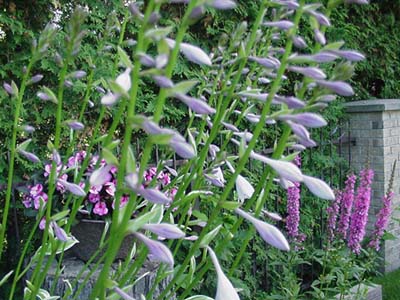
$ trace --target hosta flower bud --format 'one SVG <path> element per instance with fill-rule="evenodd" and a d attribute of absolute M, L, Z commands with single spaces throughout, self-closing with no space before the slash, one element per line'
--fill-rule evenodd
<path fill-rule="evenodd" d="M 78 185 L 73 183 L 70 183 L 64 180 L 60 179 L 58 179 L 57 182 L 64 186 L 66 190 L 67 190 L 73 194 L 77 196 L 82 197 L 86 196 L 86 192 Z"/>
<path fill-rule="evenodd" d="M 69 80 L 65 80 L 64 82 L 64 86 L 68 88 L 74 87 L 73 86 L 73 82 Z"/>
<path fill-rule="evenodd" d="M 84 124 L 80 122 L 75 120 L 70 120 L 72 121 L 67 121 L 66 123 L 71 129 L 76 130 L 83 130 L 85 126 L 84 125 Z"/>
<path fill-rule="evenodd" d="M 316 29 L 314 31 L 314 37 L 316 41 L 317 42 L 322 45 L 325 45 L 326 44 L 326 40 L 325 36 L 320 30 Z"/>
<path fill-rule="evenodd" d="M 3 86 L 6 92 L 10 95 L 14 95 L 14 92 L 11 85 L 7 83 L 4 83 Z"/>
<path fill-rule="evenodd" d="M 286 30 L 287 30 L 294 26 L 294 23 L 290 21 L 284 20 L 280 20 L 282 21 L 277 21 L 265 22 L 261 24 L 268 27 L 275 27 L 279 29 Z"/>
<path fill-rule="evenodd" d="M 312 193 L 318 197 L 328 200 L 334 200 L 335 196 L 331 188 L 323 181 L 317 178 L 312 177 L 304 175 L 303 176 L 303 182 L 308 188 Z"/>
<path fill-rule="evenodd" d="M 29 84 L 33 84 L 37 83 L 42 80 L 44 76 L 40 74 L 36 74 L 38 75 L 34 75 L 29 81 Z"/>
<path fill-rule="evenodd" d="M 39 92 L 35 95 L 38 95 L 36 96 L 42 100 L 47 101 L 52 99 L 47 93 L 41 92 Z"/>
<path fill-rule="evenodd" d="M 307 127 L 313 128 L 317 128 L 322 127 L 327 125 L 327 123 L 323 117 L 317 114 L 313 113 L 300 113 L 298 114 L 282 115 L 278 117 L 281 121 L 282 120 L 288 121 L 286 120 L 292 121 Z"/>
<path fill-rule="evenodd" d="M 326 78 L 326 74 L 320 69 L 315 67 L 300 67 L 292 66 L 287 69 L 290 70 L 290 71 L 302 74 L 307 77 L 309 77 L 313 79 L 324 79 Z"/>
<path fill-rule="evenodd" d="M 172 254 L 168 247 L 166 246 L 161 242 L 155 241 L 151 239 L 140 233 L 134 233 L 134 236 L 138 239 L 145 244 L 149 251 L 152 260 L 163 262 L 167 264 L 172 268 L 174 264 L 174 259 Z"/>
<path fill-rule="evenodd" d="M 137 300 L 135 299 L 129 295 L 124 291 L 118 287 L 114 287 L 113 289 L 115 293 L 116 293 L 125 300 Z"/>
<path fill-rule="evenodd" d="M 303 38 L 299 36 L 293 36 L 292 39 L 294 46 L 300 49 L 303 49 L 307 47 L 307 44 Z"/>
<path fill-rule="evenodd" d="M 171 198 L 170 200 L 165 194 L 158 190 L 153 188 L 146 188 L 138 187 L 140 188 L 134 187 L 133 189 L 136 193 L 141 195 L 144 198 L 152 203 L 159 204 L 163 204 L 163 205 L 172 203 L 171 202 Z"/>
<path fill-rule="evenodd" d="M 236 190 L 238 194 L 238 198 L 241 203 L 246 199 L 250 199 L 254 193 L 254 189 L 250 183 L 247 179 L 240 175 L 238 175 L 238 176 L 235 183 L 236 187 Z"/>
<path fill-rule="evenodd" d="M 33 126 L 29 125 L 24 125 L 20 128 L 27 133 L 32 133 L 36 130 L 35 129 Z"/>
<path fill-rule="evenodd" d="M 106 106 L 111 106 L 115 104 L 118 100 L 120 97 L 120 95 L 111 93 L 112 92 L 108 92 L 108 93 L 104 95 L 101 99 L 101 104 L 102 104 Z"/>
<path fill-rule="evenodd" d="M 52 227 L 54 231 L 54 233 L 57 239 L 63 242 L 67 242 L 68 241 L 68 237 L 66 233 L 56 222 L 52 221 L 51 224 Z"/>
<path fill-rule="evenodd" d="M 185 57 L 190 61 L 201 65 L 203 64 L 211 66 L 212 64 L 210 57 L 201 49 L 199 47 L 195 46 L 185 43 L 181 43 L 180 46 L 180 50 Z M 167 38 L 165 40 L 169 46 L 170 48 L 174 48 L 176 43 L 174 40 Z"/>
<path fill-rule="evenodd" d="M 359 5 L 369 4 L 369 1 L 367 0 L 345 0 L 345 3 L 352 4 L 361 4 Z"/>
<path fill-rule="evenodd" d="M 249 57 L 249 61 L 253 61 L 256 62 L 266 68 L 276 69 L 279 68 L 280 64 L 279 60 L 270 58 L 265 58 Z"/>
<path fill-rule="evenodd" d="M 77 78 L 75 79 L 80 79 L 86 76 L 88 74 L 84 71 L 80 70 L 73 72 L 70 74 L 70 77 Z"/>
<path fill-rule="evenodd" d="M 167 78 L 168 77 L 157 75 L 155 75 L 152 77 L 155 82 L 159 87 L 164 88 L 172 88 L 174 85 L 171 79 Z"/>
<path fill-rule="evenodd" d="M 142 64 L 147 67 L 154 67 L 156 63 L 154 59 L 150 56 L 146 54 L 142 53 L 138 54 L 139 59 L 141 63 Z"/>
<path fill-rule="evenodd" d="M 153 233 L 159 236 L 169 239 L 179 239 L 185 237 L 185 233 L 183 232 L 175 225 L 165 223 L 162 223 L 158 224 L 145 224 L 142 228 L 142 229 L 151 231 Z"/>
<path fill-rule="evenodd" d="M 226 10 L 236 8 L 237 4 L 236 5 L 235 1 L 229 0 L 209 0 L 207 4 L 212 7 L 219 10 Z"/>
<path fill-rule="evenodd" d="M 28 152 L 24 150 L 18 150 L 19 155 L 20 154 L 30 161 L 34 163 L 39 163 L 41 162 L 39 158 L 34 154 L 30 152 Z"/>
<path fill-rule="evenodd" d="M 350 96 L 354 95 L 354 92 L 352 88 L 348 83 L 341 81 L 327 81 L 319 80 L 315 82 L 318 84 L 318 85 L 331 90 L 339 95 L 344 96 Z"/>
<path fill-rule="evenodd" d="M 127 68 L 124 72 L 117 77 L 115 82 L 126 92 L 127 92 L 130 90 L 131 86 L 131 78 L 130 74 L 131 70 L 130 68 Z"/>
<path fill-rule="evenodd" d="M 192 110 L 196 113 L 199 114 L 213 114 L 217 111 L 215 109 L 209 106 L 206 102 L 180 93 L 178 93 L 174 96 L 184 103 Z"/>
<path fill-rule="evenodd" d="M 361 61 L 365 59 L 365 56 L 362 54 L 356 51 L 350 50 L 331 50 L 330 52 L 343 58 L 350 61 L 355 62 Z"/>

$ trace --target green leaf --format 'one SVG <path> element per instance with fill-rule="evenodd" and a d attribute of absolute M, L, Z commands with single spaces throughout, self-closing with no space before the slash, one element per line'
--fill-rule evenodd
<path fill-rule="evenodd" d="M 118 166 L 119 164 L 119 162 L 115 155 L 108 149 L 107 148 L 103 148 L 102 153 L 102 157 L 106 160 L 107 164 L 114 165 L 114 166 Z"/>
<path fill-rule="evenodd" d="M 240 203 L 233 201 L 225 201 L 220 204 L 222 208 L 229 210 L 233 210 L 239 207 L 240 207 Z"/>
<path fill-rule="evenodd" d="M 186 94 L 196 85 L 198 84 L 198 81 L 194 80 L 191 80 L 187 81 L 183 81 L 176 84 L 175 85 L 173 88 L 167 90 L 167 94 L 169 97 L 174 95 L 175 93 L 179 93 Z"/>
<path fill-rule="evenodd" d="M 120 60 L 126 68 L 128 68 L 133 69 L 133 65 L 127 53 L 119 46 L 118 47 L 118 53 Z"/>
<path fill-rule="evenodd" d="M 146 31 L 145 36 L 146 37 L 151 39 L 155 41 L 159 41 L 163 39 L 168 36 L 171 32 L 173 28 L 170 26 L 168 27 L 160 27 L 152 29 Z"/>
<path fill-rule="evenodd" d="M 54 92 L 48 88 L 46 87 L 42 87 L 43 92 L 49 96 L 50 97 L 50 101 L 56 104 L 58 103 L 58 99 Z"/>
<path fill-rule="evenodd" d="M 127 174 L 136 172 L 136 162 L 133 150 L 131 145 L 129 145 L 128 150 L 127 161 L 126 170 Z"/>
<path fill-rule="evenodd" d="M 200 247 L 205 247 L 209 245 L 209 244 L 215 237 L 219 232 L 222 227 L 222 225 L 218 225 L 218 226 L 204 236 L 205 237 L 201 240 Z"/>
<path fill-rule="evenodd" d="M 128 223 L 127 232 L 130 233 L 134 233 L 136 232 L 143 227 L 143 225 L 150 223 L 158 223 L 156 222 L 152 222 L 154 219 L 159 220 L 160 210 L 161 209 L 155 209 L 151 211 L 146 213 L 145 214 L 138 217 L 129 221 Z M 161 207 L 161 204 L 157 206 Z"/>
<path fill-rule="evenodd" d="M 11 85 L 13 93 L 13 94 L 17 99 L 19 92 L 19 90 L 17 86 L 14 81 L 11 81 Z"/>
<path fill-rule="evenodd" d="M 338 41 L 336 42 L 330 43 L 326 45 L 321 49 L 323 50 L 337 50 L 341 48 L 345 43 L 344 41 Z"/>
<path fill-rule="evenodd" d="M 62 211 L 56 214 L 51 217 L 51 220 L 56 221 L 58 221 L 66 217 L 70 212 L 70 210 L 66 210 Z"/>
<path fill-rule="evenodd" d="M 16 150 L 19 151 L 25 151 L 28 146 L 32 140 L 33 139 L 27 139 L 27 140 L 18 145 L 17 144 Z"/>
<path fill-rule="evenodd" d="M 149 136 L 151 142 L 155 144 L 162 145 L 167 145 L 169 144 L 172 137 L 172 134 L 155 134 L 157 135 L 153 135 Z"/>

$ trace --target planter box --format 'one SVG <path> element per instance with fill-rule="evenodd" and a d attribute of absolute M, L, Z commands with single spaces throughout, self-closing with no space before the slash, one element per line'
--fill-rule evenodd
<path fill-rule="evenodd" d="M 336 299 L 357 300 L 382 300 L 382 286 L 380 285 L 373 284 L 369 286 L 364 284 L 360 284 L 355 286 L 349 291 L 348 295 L 344 296 L 341 299 L 341 295 L 336 295 Z"/>

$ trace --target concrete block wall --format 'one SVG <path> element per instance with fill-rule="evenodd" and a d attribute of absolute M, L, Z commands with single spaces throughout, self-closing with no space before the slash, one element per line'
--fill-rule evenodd
<path fill-rule="evenodd" d="M 368 230 L 371 231 L 374 225 L 376 219 L 376 215 L 382 207 L 382 198 L 388 188 L 393 164 L 395 160 L 400 160 L 400 99 L 381 99 L 379 100 L 369 100 L 352 102 L 346 104 L 346 110 L 349 116 L 349 130 L 351 137 L 355 140 L 355 144 L 349 144 L 342 149 L 343 153 L 348 153 L 350 146 L 350 165 L 354 171 L 359 172 L 365 165 L 368 159 L 375 174 L 374 181 L 372 186 L 373 192 L 369 216 Z M 388 229 L 398 239 L 386 241 L 382 245 L 381 254 L 384 258 L 385 264 L 382 269 L 387 272 L 400 268 L 400 228 L 399 224 L 395 219 L 400 217 L 400 210 L 394 210 L 400 207 L 400 168 L 396 167 L 393 188 L 395 195 L 393 203 L 393 210 L 390 223 Z"/>

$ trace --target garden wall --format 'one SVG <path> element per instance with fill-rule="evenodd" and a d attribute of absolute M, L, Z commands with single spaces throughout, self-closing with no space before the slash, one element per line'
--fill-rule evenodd
<path fill-rule="evenodd" d="M 357 173 L 369 161 L 371 167 L 375 172 L 375 177 L 373 185 L 373 193 L 369 215 L 368 228 L 370 232 L 375 222 L 377 214 L 382 206 L 382 198 L 388 188 L 391 176 L 392 169 L 394 161 L 400 159 L 400 99 L 384 99 L 380 100 L 371 100 L 351 102 L 346 104 L 346 110 L 349 115 L 349 129 L 350 139 L 354 142 L 347 144 L 342 150 L 345 158 L 349 152 L 350 166 Z M 395 196 L 392 206 L 393 210 L 390 223 L 387 230 L 397 238 L 394 240 L 387 240 L 383 242 L 381 253 L 386 262 L 382 267 L 384 272 L 388 272 L 400 268 L 400 227 L 399 222 L 395 220 L 400 218 L 400 173 L 399 168 L 396 168 L 394 176 L 393 189 Z"/>

